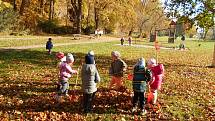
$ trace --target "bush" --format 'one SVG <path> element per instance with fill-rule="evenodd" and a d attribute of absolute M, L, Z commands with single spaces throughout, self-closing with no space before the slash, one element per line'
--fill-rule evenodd
<path fill-rule="evenodd" d="M 75 29 L 73 27 L 67 26 L 58 26 L 60 27 L 56 27 L 54 30 L 54 34 L 71 34 L 75 33 Z"/>
<path fill-rule="evenodd" d="M 44 21 L 40 21 L 38 22 L 38 26 L 42 31 L 42 32 L 54 34 L 54 30 L 57 28 L 57 21 L 53 20 L 46 20 Z"/>
<path fill-rule="evenodd" d="M 43 30 L 41 31 L 43 32 L 53 34 L 71 34 L 75 33 L 75 31 L 74 27 L 66 26 L 58 26 L 58 22 L 55 20 L 50 20 L 52 21 L 47 20 L 45 21 L 39 21 L 38 24 L 39 29 Z"/>
<path fill-rule="evenodd" d="M 95 30 L 95 27 L 91 25 L 92 26 L 87 26 L 87 27 L 82 29 L 84 34 L 90 35 L 88 34 L 94 34 Z"/>

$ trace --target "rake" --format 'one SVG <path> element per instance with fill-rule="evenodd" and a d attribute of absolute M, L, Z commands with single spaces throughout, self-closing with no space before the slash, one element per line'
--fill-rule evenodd
<path fill-rule="evenodd" d="M 70 98 L 69 96 L 70 101 L 74 101 L 77 100 L 77 96 L 78 97 L 76 93 L 77 93 L 77 86 L 79 74 L 79 70 L 80 70 L 83 64 L 82 62 L 80 66 L 79 66 L 77 71 L 78 71 L 75 81 L 75 85 L 74 85 Z"/>

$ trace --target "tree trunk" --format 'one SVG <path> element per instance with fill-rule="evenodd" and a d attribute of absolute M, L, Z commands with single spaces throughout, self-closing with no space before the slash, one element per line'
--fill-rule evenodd
<path fill-rule="evenodd" d="M 215 40 L 215 24 L 213 27 L 213 35 L 212 39 Z M 214 21 L 215 13 L 213 13 L 212 20 L 214 24 Z"/>
<path fill-rule="evenodd" d="M 212 67 L 215 67 L 215 43 L 214 45 L 214 51 L 213 56 Z"/>
<path fill-rule="evenodd" d="M 53 5 L 52 6 L 52 21 L 54 19 L 55 7 L 55 0 L 52 0 Z"/>
<path fill-rule="evenodd" d="M 53 19 L 54 9 L 54 0 L 50 0 L 49 7 L 49 20 L 52 20 Z"/>
<path fill-rule="evenodd" d="M 40 0 L 40 6 L 39 11 L 42 16 L 43 14 L 43 8 L 44 0 Z"/>
<path fill-rule="evenodd" d="M 29 5 L 30 1 L 28 0 L 22 0 L 22 2 L 20 8 L 20 12 L 19 10 L 20 15 L 23 15 L 25 8 Z"/>
<path fill-rule="evenodd" d="M 98 8 L 94 7 L 94 11 L 95 21 L 95 28 L 98 29 L 99 25 L 99 17 Z"/>
<path fill-rule="evenodd" d="M 88 6 L 87 21 L 87 28 L 89 26 L 90 14 L 91 7 L 90 2 L 91 1 L 87 0 Z"/>
<path fill-rule="evenodd" d="M 213 35 L 212 39 L 215 40 L 215 25 L 213 28 Z"/>
<path fill-rule="evenodd" d="M 77 13 L 78 11 L 77 16 L 78 14 L 77 19 L 77 34 L 80 34 L 81 32 L 81 27 L 82 13 L 82 0 L 78 0 L 78 9 Z"/>
<path fill-rule="evenodd" d="M 208 29 L 206 28 L 205 27 L 205 31 L 203 39 L 206 40 L 207 32 L 208 34 Z"/>
<path fill-rule="evenodd" d="M 132 36 L 133 30 L 134 32 L 133 26 L 129 32 L 128 36 Z"/>
<path fill-rule="evenodd" d="M 17 9 L 16 0 L 13 0 L 13 8 L 15 12 Z"/>
<path fill-rule="evenodd" d="M 143 37 L 142 36 L 142 26 L 139 30 L 140 30 L 139 33 L 140 31 L 139 38 Z"/>

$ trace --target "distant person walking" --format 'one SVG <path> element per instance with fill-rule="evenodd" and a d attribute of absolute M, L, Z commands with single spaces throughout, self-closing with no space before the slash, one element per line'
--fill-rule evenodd
<path fill-rule="evenodd" d="M 185 35 L 182 35 L 181 40 L 182 41 L 180 45 L 179 44 L 179 49 L 185 49 Z"/>
<path fill-rule="evenodd" d="M 132 44 L 132 37 L 130 37 L 128 38 L 129 46 L 133 45 Z"/>
<path fill-rule="evenodd" d="M 47 49 L 49 54 L 51 54 L 51 50 L 53 47 L 52 38 L 48 38 L 48 40 L 46 44 L 46 49 Z"/>
<path fill-rule="evenodd" d="M 123 36 L 120 41 L 122 46 L 123 44 L 124 46 L 124 42 L 125 40 Z"/>

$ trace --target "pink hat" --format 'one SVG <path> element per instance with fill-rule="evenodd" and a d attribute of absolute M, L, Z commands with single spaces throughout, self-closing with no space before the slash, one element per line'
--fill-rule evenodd
<path fill-rule="evenodd" d="M 63 52 L 59 52 L 56 54 L 56 58 L 61 59 L 64 57 L 64 53 Z"/>

